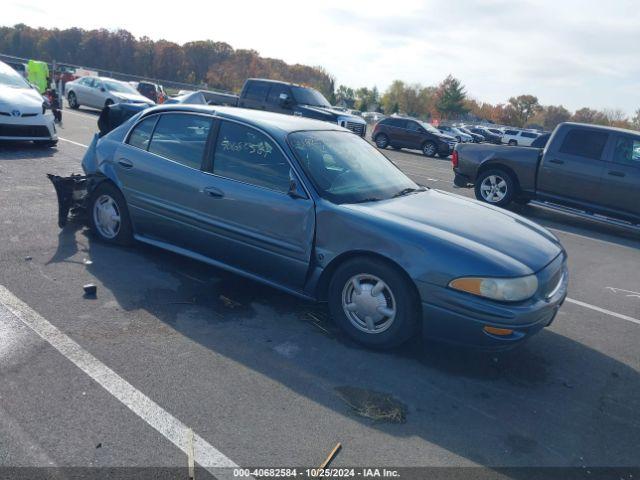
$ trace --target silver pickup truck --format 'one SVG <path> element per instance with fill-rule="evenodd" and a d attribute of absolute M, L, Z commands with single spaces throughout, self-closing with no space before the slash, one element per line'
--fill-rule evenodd
<path fill-rule="evenodd" d="M 640 132 L 616 128 L 574 123 L 561 123 L 554 131 L 544 149 L 525 147 L 498 146 L 486 144 L 458 144 L 452 156 L 453 169 L 455 174 L 454 184 L 459 187 L 474 187 L 477 199 L 501 207 L 506 207 L 512 202 L 523 204 L 536 200 L 561 208 L 569 209 L 589 215 L 597 215 L 640 225 Z"/>

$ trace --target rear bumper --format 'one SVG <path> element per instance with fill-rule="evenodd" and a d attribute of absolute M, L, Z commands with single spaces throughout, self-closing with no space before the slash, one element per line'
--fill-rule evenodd
<path fill-rule="evenodd" d="M 559 287 L 549 299 L 538 294 L 526 302 L 510 304 L 491 301 L 439 286 L 419 282 L 418 287 L 422 300 L 422 317 L 423 337 L 471 347 L 492 350 L 509 349 L 523 342 L 552 323 L 567 294 L 568 275 L 564 261 L 562 265 L 563 277 Z M 511 334 L 496 335 L 486 331 L 485 327 L 513 330 Z M 543 270 L 540 275 L 544 278 L 547 273 Z"/>
<path fill-rule="evenodd" d="M 465 188 L 472 186 L 473 184 L 468 176 L 462 174 L 455 171 L 455 168 L 454 170 L 454 182 L 453 180 L 454 185 L 458 187 Z"/>

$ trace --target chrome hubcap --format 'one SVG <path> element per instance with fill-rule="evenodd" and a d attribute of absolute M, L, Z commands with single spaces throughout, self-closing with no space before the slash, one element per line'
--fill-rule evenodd
<path fill-rule="evenodd" d="M 116 202 L 108 195 L 101 195 L 94 204 L 93 213 L 94 223 L 97 229 L 102 236 L 108 239 L 113 239 L 118 235 L 121 223 L 120 213 Z"/>
<path fill-rule="evenodd" d="M 504 199 L 507 193 L 507 184 L 502 177 L 495 175 L 490 175 L 483 180 L 480 188 L 482 197 L 488 202 L 493 203 L 499 202 Z"/>
<path fill-rule="evenodd" d="M 342 294 L 342 305 L 346 316 L 357 329 L 366 333 L 373 334 L 384 332 L 393 324 L 396 314 L 396 303 L 392 292 L 386 283 L 376 276 L 368 274 L 354 275 L 345 285 Z"/>

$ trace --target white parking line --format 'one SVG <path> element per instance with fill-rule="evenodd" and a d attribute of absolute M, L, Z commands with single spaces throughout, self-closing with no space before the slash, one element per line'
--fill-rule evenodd
<path fill-rule="evenodd" d="M 85 350 L 73 340 L 15 296 L 0 284 L 0 309 L 4 309 L 20 320 L 117 399 L 186 454 L 193 448 L 195 461 L 209 471 L 217 478 L 234 478 L 230 469 L 239 468 L 234 462 L 198 435 L 190 432 L 190 428 L 165 410 Z M 192 434 L 193 446 L 189 445 Z M 223 468 L 227 470 L 217 470 Z"/>
<path fill-rule="evenodd" d="M 618 318 L 624 320 L 640 325 L 640 320 L 634 318 L 623 314 L 618 313 L 599 307 L 577 300 L 570 298 L 566 298 L 566 301 L 586 308 Z"/>
<path fill-rule="evenodd" d="M 65 138 L 59 137 L 58 138 L 58 139 L 81 147 L 88 148 L 88 145 L 87 145 L 77 142 Z"/>

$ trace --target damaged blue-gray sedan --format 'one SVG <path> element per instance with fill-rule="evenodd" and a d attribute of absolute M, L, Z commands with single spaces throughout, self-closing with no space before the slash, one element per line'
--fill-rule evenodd
<path fill-rule="evenodd" d="M 566 253 L 556 237 L 542 227 L 518 215 L 465 198 L 417 185 L 369 143 L 343 128 L 315 120 L 229 107 L 173 105 L 144 110 L 93 143 L 83 159 L 85 175 L 64 178 L 51 176 L 58 194 L 61 226 L 69 214 L 85 218 L 94 234 L 106 243 L 127 244 L 135 240 L 191 257 L 311 300 L 327 301 L 332 318 L 352 338 L 368 347 L 389 348 L 400 344 L 420 332 L 431 338 L 487 348 L 502 348 L 516 345 L 552 322 L 567 293 Z"/>

